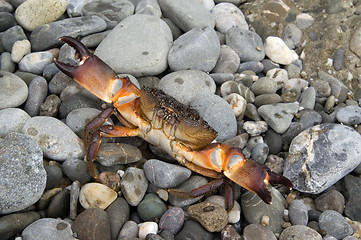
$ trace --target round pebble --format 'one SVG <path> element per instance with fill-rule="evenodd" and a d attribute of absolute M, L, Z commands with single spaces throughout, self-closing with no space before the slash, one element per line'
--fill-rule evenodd
<path fill-rule="evenodd" d="M 130 208 L 128 204 L 124 198 L 120 197 L 118 197 L 115 201 L 110 204 L 109 207 L 105 210 L 108 215 L 109 219 L 111 234 L 111 238 L 116 240 L 122 227 L 129 219 L 130 212 Z"/>
<path fill-rule="evenodd" d="M 290 221 L 292 224 L 293 225 L 302 225 L 306 226 L 308 222 L 308 210 L 305 204 L 300 200 L 295 200 L 291 202 L 289 208 L 289 215 Z"/>
<path fill-rule="evenodd" d="M 184 212 L 182 208 L 176 207 L 171 207 L 163 214 L 159 221 L 159 228 L 162 230 L 166 230 L 170 232 L 174 235 L 176 235 L 181 229 L 183 225 L 184 221 Z"/>
<path fill-rule="evenodd" d="M 245 227 L 243 232 L 243 236 L 245 239 L 254 240 L 275 240 L 277 239 L 273 232 L 268 229 L 265 227 L 259 224 L 250 224 Z"/>
<path fill-rule="evenodd" d="M 20 40 L 15 42 L 13 45 L 11 52 L 11 60 L 14 62 L 19 63 L 24 56 L 30 53 L 31 53 L 31 47 L 30 40 L 29 42 L 26 38 L 25 40 Z"/>
<path fill-rule="evenodd" d="M 21 132 L 24 124 L 25 124 L 25 122 L 31 118 L 25 111 L 19 108 L 6 108 L 1 110 L 0 111 L 0 137 L 3 138 L 9 133 L 12 132 Z"/>
<path fill-rule="evenodd" d="M 6 71 L 0 70 L 0 109 L 8 108 L 17 107 L 24 103 L 26 100 L 28 96 L 28 88 L 26 84 L 22 79 L 15 75 Z"/>
<path fill-rule="evenodd" d="M 65 160 L 62 165 L 62 169 L 64 173 L 67 177 L 73 181 L 78 181 L 83 185 L 89 181 L 90 181 L 91 177 L 87 167 L 87 163 L 83 160 L 74 158 L 70 158 L 70 159 Z"/>
<path fill-rule="evenodd" d="M 19 233 L 25 228 L 33 222 L 39 219 L 40 217 L 39 213 L 34 211 L 27 211 L 29 212 L 15 213 L 3 216 L 0 219 L 0 236 L 4 239 L 9 239 L 16 235 L 18 233 Z"/>
<path fill-rule="evenodd" d="M 116 192 L 105 185 L 98 183 L 86 183 L 81 189 L 79 195 L 79 201 L 80 203 L 85 209 L 97 207 L 102 209 L 106 209 L 112 202 L 116 200 L 117 196 Z"/>
<path fill-rule="evenodd" d="M 330 190 L 317 197 L 315 200 L 315 205 L 316 209 L 322 212 L 323 212 L 327 210 L 333 210 L 338 212 L 342 214 L 344 210 L 345 201 L 344 197 L 339 191 L 335 190 Z"/>
<path fill-rule="evenodd" d="M 213 7 L 211 12 L 215 17 L 216 25 L 216 29 L 220 32 L 224 34 L 226 34 L 229 29 L 233 27 L 239 27 L 237 28 L 248 30 L 248 25 L 245 19 L 245 17 L 241 10 L 238 7 L 231 3 L 223 2 L 225 3 L 220 3 Z"/>
<path fill-rule="evenodd" d="M 270 36 L 266 38 L 264 45 L 265 53 L 268 58 L 277 63 L 285 65 L 289 65 L 293 60 L 294 59 L 294 55 L 281 38 L 272 36 Z"/>
<path fill-rule="evenodd" d="M 301 225 L 297 225 L 295 226 L 291 226 L 285 229 L 281 234 L 279 240 L 286 240 L 294 238 L 299 239 L 317 240 L 321 240 L 323 239 L 321 235 L 316 231 L 306 226 Z"/>
<path fill-rule="evenodd" d="M 338 239 L 342 239 L 347 236 L 352 234 L 353 233 L 353 229 L 340 213 L 333 210 L 327 210 L 320 214 L 319 220 L 320 228 L 325 231 L 330 235 Z"/>
<path fill-rule="evenodd" d="M 240 63 L 240 59 L 236 52 L 230 47 L 226 45 L 221 45 L 220 48 L 219 57 L 216 63 L 216 64 L 212 70 L 212 72 L 217 73 L 234 73 L 238 70 Z"/>
<path fill-rule="evenodd" d="M 70 240 L 74 240 L 77 238 L 74 238 L 70 223 L 66 221 L 60 219 L 48 218 L 43 218 L 34 222 L 25 228 L 22 234 L 22 239 L 33 240 L 37 239 L 40 240 L 56 239 L 63 240 L 69 239 Z"/>
<path fill-rule="evenodd" d="M 19 63 L 19 69 L 22 71 L 30 72 L 36 74 L 42 74 L 43 71 L 45 67 L 53 61 L 53 56 L 50 52 L 46 51 L 42 52 L 36 52 L 30 53 L 24 56 Z"/>
<path fill-rule="evenodd" d="M 145 221 L 149 221 L 157 219 L 159 219 L 167 209 L 166 205 L 165 204 L 156 194 L 150 193 L 149 192 L 144 198 L 137 207 L 137 211 L 140 217 Z"/>
<path fill-rule="evenodd" d="M 356 125 L 361 123 L 361 107 L 357 106 L 348 106 L 344 108 L 343 108 L 338 111 L 336 115 L 336 119 L 341 123 L 348 125 Z"/>
<path fill-rule="evenodd" d="M 128 168 L 127 168 L 124 174 L 120 183 L 121 190 L 123 194 L 129 205 L 134 206 L 138 206 L 145 194 L 148 187 L 148 182 L 142 169 L 134 168 L 135 167 L 130 167 Z"/>
<path fill-rule="evenodd" d="M 47 82 L 44 78 L 39 76 L 39 77 L 34 78 L 31 82 L 29 86 L 29 92 L 28 97 L 25 103 L 24 109 L 31 117 L 36 116 L 39 114 L 41 105 L 45 100 L 48 92 L 48 86 Z"/>

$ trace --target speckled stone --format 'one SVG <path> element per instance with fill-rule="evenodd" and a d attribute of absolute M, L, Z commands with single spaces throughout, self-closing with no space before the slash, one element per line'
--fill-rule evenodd
<path fill-rule="evenodd" d="M 347 236 L 352 234 L 353 233 L 353 229 L 350 225 L 339 212 L 332 210 L 327 210 L 322 213 L 321 214 L 319 218 L 320 229 L 324 230 L 329 234 L 334 237 L 338 239 L 342 239 Z"/>
<path fill-rule="evenodd" d="M 292 226 L 285 229 L 281 234 L 279 240 L 288 240 L 293 238 L 298 239 L 317 240 L 322 240 L 322 236 L 315 230 L 309 227 L 301 225 L 295 225 L 297 226 Z"/>
<path fill-rule="evenodd" d="M 25 82 L 20 78 L 14 74 L 10 73 L 6 71 L 0 70 L 0 109 L 15 107 L 19 106 L 25 102 L 28 96 L 28 88 Z"/>
<path fill-rule="evenodd" d="M 227 225 L 228 221 L 228 214 L 226 210 L 224 208 L 217 204 L 208 202 L 203 202 L 201 203 L 196 204 L 190 206 L 187 211 L 190 216 L 198 221 L 210 232 L 219 232 Z"/>
<path fill-rule="evenodd" d="M 25 124 L 25 122 L 31 118 L 25 111 L 19 108 L 6 108 L 1 110 L 0 111 L 0 137 L 3 138 L 9 133 L 12 132 L 21 132 L 24 124 Z"/>
<path fill-rule="evenodd" d="M 0 218 L 0 238 L 3 239 L 10 239 L 29 225 L 33 222 L 39 219 L 40 217 L 39 213 L 34 211 L 27 211 L 29 212 L 17 213 L 6 215 Z"/>
<path fill-rule="evenodd" d="M 120 186 L 123 194 L 129 205 L 134 206 L 138 206 L 145 194 L 148 187 L 148 182 L 146 178 L 143 170 L 134 167 L 130 167 L 128 168 L 127 168 L 124 174 L 120 183 Z"/>
<path fill-rule="evenodd" d="M 166 230 L 170 232 L 174 235 L 176 235 L 181 229 L 183 225 L 184 221 L 184 212 L 182 208 L 176 207 L 171 207 L 163 214 L 159 221 L 159 228 L 162 230 Z"/>

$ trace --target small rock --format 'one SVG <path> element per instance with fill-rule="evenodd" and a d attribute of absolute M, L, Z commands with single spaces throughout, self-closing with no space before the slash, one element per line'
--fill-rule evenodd
<path fill-rule="evenodd" d="M 29 72 L 36 74 L 42 74 L 43 70 L 44 70 L 45 66 L 51 63 L 53 59 L 53 55 L 49 52 L 47 51 L 43 51 L 45 52 L 36 52 L 30 53 L 24 56 L 19 63 L 19 70 Z"/>
<path fill-rule="evenodd" d="M 170 232 L 174 235 L 176 235 L 181 229 L 183 225 L 184 221 L 184 213 L 182 209 L 183 208 L 175 207 L 171 207 L 163 214 L 159 221 L 159 228 L 162 230 L 166 230 Z"/>
<path fill-rule="evenodd" d="M 236 93 L 232 93 L 228 95 L 223 98 L 228 102 L 231 107 L 236 118 L 241 119 L 239 118 L 243 118 L 247 105 L 247 101 L 240 95 Z"/>
<path fill-rule="evenodd" d="M 259 95 L 269 93 L 275 93 L 277 90 L 277 86 L 276 82 L 271 79 L 267 77 L 263 77 L 259 79 L 253 84 L 251 89 L 256 96 Z"/>
<path fill-rule="evenodd" d="M 11 60 L 14 62 L 19 63 L 24 56 L 30 53 L 31 53 L 31 47 L 30 40 L 29 42 L 26 38 L 25 40 L 20 40 L 15 42 L 13 45 L 11 52 Z"/>
<path fill-rule="evenodd" d="M 73 181 L 78 181 L 83 185 L 88 182 L 91 178 L 90 174 L 88 170 L 86 162 L 82 160 L 78 159 L 71 158 L 66 160 L 62 163 L 62 168 L 66 176 Z"/>
<path fill-rule="evenodd" d="M 120 183 L 121 190 L 124 196 L 128 203 L 132 206 L 138 206 L 145 194 L 148 187 L 148 182 L 145 176 L 144 171 L 144 170 L 133 167 L 128 167 L 125 172 Z"/>
<path fill-rule="evenodd" d="M 1 12 L 0 15 L 0 32 L 6 31 L 7 29 L 16 25 L 16 21 L 14 15 L 10 13 L 6 12 Z"/>
<path fill-rule="evenodd" d="M 251 154 L 251 158 L 261 164 L 264 164 L 269 153 L 269 149 L 268 145 L 262 142 L 258 143 L 253 147 Z"/>
<path fill-rule="evenodd" d="M 55 187 L 59 184 L 62 179 L 62 171 L 60 167 L 56 165 L 48 165 L 44 167 L 47 174 L 46 189 L 47 190 L 51 189 Z"/>
<path fill-rule="evenodd" d="M 155 159 L 149 159 L 144 165 L 143 167 L 145 175 L 150 182 L 160 188 L 172 188 L 178 186 L 189 178 L 191 174 L 190 170 L 184 167 L 178 165 L 166 163 Z"/>
<path fill-rule="evenodd" d="M 309 28 L 313 24 L 314 20 L 312 16 L 306 13 L 301 13 L 296 16 L 296 22 L 298 27 L 302 30 Z"/>
<path fill-rule="evenodd" d="M 52 218 L 64 218 L 68 216 L 69 215 L 70 197 L 70 192 L 68 189 L 64 189 L 64 190 L 55 195 L 51 201 L 48 207 L 47 212 L 47 217 Z"/>
<path fill-rule="evenodd" d="M 193 239 L 199 239 L 201 235 L 202 239 L 203 240 L 212 240 L 213 238 L 213 234 L 208 231 L 204 228 L 197 222 L 190 220 L 186 220 L 188 221 L 185 221 L 184 225 L 181 231 L 176 235 L 174 239 L 177 240 L 183 240 L 188 238 Z"/>
<path fill-rule="evenodd" d="M 25 122 L 31 118 L 25 111 L 19 108 L 6 108 L 1 110 L 0 111 L 0 138 L 4 138 L 8 133 L 13 132 L 21 132 L 24 124 L 25 124 Z"/>
<path fill-rule="evenodd" d="M 345 201 L 344 197 L 343 196 L 339 191 L 335 190 L 330 190 L 317 197 L 315 200 L 315 205 L 316 209 L 322 212 L 323 212 L 327 210 L 333 210 L 338 212 L 342 214 L 344 209 Z"/>
<path fill-rule="evenodd" d="M 297 225 L 295 226 L 291 226 L 285 229 L 281 234 L 279 240 L 288 240 L 293 238 L 296 239 L 318 240 L 322 240 L 323 239 L 321 235 L 315 230 L 309 227 L 301 225 Z"/>
<path fill-rule="evenodd" d="M 358 27 L 354 32 L 351 38 L 349 43 L 350 49 L 350 50 L 358 56 L 360 57 L 361 55 L 361 27 Z"/>
<path fill-rule="evenodd" d="M 78 205 L 78 201 L 80 189 L 80 182 L 78 181 L 74 181 L 71 186 L 70 191 L 70 197 L 69 218 L 74 221 L 78 213 L 78 208 L 77 210 Z"/>
<path fill-rule="evenodd" d="M 124 198 L 120 197 L 118 197 L 114 202 L 110 204 L 108 208 L 105 210 L 108 215 L 109 219 L 111 235 L 111 239 L 117 239 L 117 238 L 119 234 L 120 230 L 123 226 L 129 219 L 130 212 L 130 208 L 128 204 Z"/>
<path fill-rule="evenodd" d="M 299 100 L 300 104 L 300 107 L 312 109 L 314 109 L 316 97 L 316 92 L 314 88 L 312 87 L 310 87 L 306 89 L 301 93 Z"/>
<path fill-rule="evenodd" d="M 144 222 L 140 224 L 139 225 L 139 230 L 138 235 L 140 239 L 145 239 L 148 234 L 156 234 L 158 231 L 158 226 L 156 222 L 152 222 L 148 221 L 149 222 Z"/>
<path fill-rule="evenodd" d="M 281 38 L 272 36 L 270 36 L 266 38 L 264 45 L 265 52 L 266 56 L 272 60 L 273 61 L 280 64 L 287 65 L 291 64 L 294 58 L 294 55 Z"/>
<path fill-rule="evenodd" d="M 107 213 L 103 210 L 99 208 L 91 208 L 85 210 L 79 214 L 73 223 L 72 230 L 77 234 L 77 238 L 81 239 L 94 240 L 100 240 L 98 239 L 106 240 L 111 240 L 109 219 Z"/>
<path fill-rule="evenodd" d="M 335 70 L 338 71 L 342 69 L 344 65 L 344 61 L 345 53 L 344 49 L 340 47 L 341 48 L 337 48 L 334 52 L 333 57 L 333 65 Z"/>
<path fill-rule="evenodd" d="M 162 14 L 158 1 L 152 0 L 142 0 L 144 1 L 139 1 L 137 5 L 136 6 L 135 13 L 138 14 L 146 14 L 154 16 L 161 18 Z"/>
<path fill-rule="evenodd" d="M 239 29 L 243 29 L 248 30 L 249 28 L 244 15 L 240 9 L 238 7 L 231 3 L 223 2 L 225 3 L 220 3 L 213 7 L 211 12 L 215 17 L 216 25 L 216 29 L 220 32 L 224 34 L 226 34 L 229 29 L 233 27 L 238 27 Z"/>
<path fill-rule="evenodd" d="M 244 228 L 243 235 L 244 239 L 251 240 L 275 240 L 277 239 L 273 232 L 268 229 L 265 227 L 259 224 L 249 224 Z"/>
<path fill-rule="evenodd" d="M 167 207 L 163 201 L 155 194 L 153 193 L 148 193 L 144 198 L 137 207 L 137 211 L 140 217 L 145 221 L 149 221 L 159 219 L 167 209 Z"/>
<path fill-rule="evenodd" d="M 3 34 L 1 38 L 2 45 L 5 49 L 7 52 L 11 52 L 13 46 L 16 41 L 21 40 L 26 40 L 27 38 L 21 26 L 17 25 L 6 30 Z"/>
<path fill-rule="evenodd" d="M 238 202 L 234 200 L 234 204 L 231 210 L 229 211 L 228 212 L 228 222 L 232 224 L 234 224 L 240 221 L 241 215 L 241 208 Z M 223 208 L 225 209 L 226 208 L 225 201 L 225 197 L 220 195 L 214 195 L 207 197 L 204 202 L 209 202 L 214 203 L 219 205 Z"/>
<path fill-rule="evenodd" d="M 293 225 L 302 225 L 306 226 L 308 222 L 308 210 L 305 204 L 300 200 L 294 200 L 290 203 L 289 208 L 289 215 L 290 221 L 292 224 Z"/>
<path fill-rule="evenodd" d="M 72 95 L 71 95 L 61 102 L 61 104 L 59 108 L 59 117 L 62 118 L 66 118 L 68 114 L 76 109 L 85 108 L 99 108 L 101 104 L 99 100 L 95 100 L 95 99 L 84 95 L 80 93 Z"/>
<path fill-rule="evenodd" d="M 25 228 L 35 221 L 39 219 L 40 217 L 39 213 L 38 213 L 34 211 L 28 211 L 30 212 L 17 213 L 6 215 L 1 217 L 0 220 L 0 238 L 3 239 L 10 239 L 20 232 Z"/>
<path fill-rule="evenodd" d="M 207 203 L 203 202 L 198 204 L 192 205 L 190 206 L 187 211 L 190 216 L 198 221 L 210 232 L 219 232 L 227 225 L 228 221 L 228 215 L 226 210 L 219 205 L 217 204 L 207 202 Z"/>
<path fill-rule="evenodd" d="M 262 134 L 260 133 L 265 133 L 268 129 L 267 123 L 264 121 L 246 121 L 243 125 L 243 129 L 249 134 L 252 136 L 256 136 Z"/>
<path fill-rule="evenodd" d="M 294 48 L 299 46 L 301 42 L 302 37 L 302 33 L 301 29 L 296 26 L 295 24 L 291 23 L 287 25 L 284 30 L 283 39 L 286 44 L 290 49 L 294 49 Z"/>
<path fill-rule="evenodd" d="M 0 70 L 0 109 L 8 108 L 17 107 L 24 103 L 26 100 L 28 96 L 28 88 L 26 84 L 22 79 L 15 75 L 6 71 Z"/>
<path fill-rule="evenodd" d="M 92 15 L 96 15 L 100 17 L 106 21 L 107 22 L 115 22 L 115 25 L 116 24 L 123 20 L 134 13 L 134 8 L 135 8 L 132 2 L 131 1 L 123 0 L 102 0 L 98 1 L 90 1 L 85 3 L 82 12 L 84 16 Z"/>
<path fill-rule="evenodd" d="M 224 240 L 241 240 L 241 236 L 240 235 L 232 225 L 227 225 L 221 232 L 221 238 Z"/>
<path fill-rule="evenodd" d="M 36 116 L 39 114 L 41 105 L 45 100 L 47 95 L 48 90 L 48 86 L 47 82 L 44 78 L 39 76 L 39 77 L 34 78 L 31 82 L 29 86 L 29 92 L 28 97 L 25 103 L 24 109 L 31 117 Z"/>
<path fill-rule="evenodd" d="M 361 107 L 357 106 L 353 105 L 355 106 L 348 106 L 337 111 L 336 115 L 336 119 L 341 123 L 348 125 L 356 125 L 361 123 Z"/>
<path fill-rule="evenodd" d="M 221 45 L 220 48 L 219 57 L 216 64 L 213 69 L 212 72 L 217 73 L 234 73 L 238 70 L 240 63 L 240 59 L 236 52 L 230 47 L 226 45 Z"/>
<path fill-rule="evenodd" d="M 14 72 L 16 67 L 15 63 L 11 60 L 11 54 L 7 52 L 3 52 L 0 57 L 0 70 L 10 72 Z"/>
<path fill-rule="evenodd" d="M 319 218 L 319 223 L 321 230 L 327 231 L 326 232 L 326 233 L 338 239 L 342 239 L 347 236 L 352 234 L 353 233 L 353 229 L 340 213 L 333 210 L 327 210 L 322 213 L 321 214 Z"/>
<path fill-rule="evenodd" d="M 57 115 L 59 107 L 61 102 L 60 98 L 56 95 L 54 94 L 50 94 L 46 99 L 43 104 L 41 104 L 39 116 L 45 116 L 54 117 Z"/>
<path fill-rule="evenodd" d="M 117 194 L 116 192 L 105 185 L 98 183 L 86 183 L 81 189 L 79 195 L 79 201 L 82 206 L 86 209 L 96 207 L 103 209 L 105 209 L 113 202 L 117 199 Z"/>
<path fill-rule="evenodd" d="M 128 164 L 137 162 L 142 159 L 142 154 L 140 150 L 132 145 L 124 143 L 104 143 L 100 146 L 97 158 L 97 162 L 104 166 L 113 166 L 119 164 Z"/>
<path fill-rule="evenodd" d="M 120 231 L 117 239 L 120 240 L 131 238 L 135 238 L 138 236 L 139 228 L 136 222 L 130 220 L 126 222 L 125 222 L 121 230 Z"/>
<path fill-rule="evenodd" d="M 239 63 L 239 67 L 237 71 L 237 72 L 241 72 L 249 70 L 255 73 L 259 73 L 263 71 L 264 67 L 262 63 L 258 61 L 246 61 L 248 62 L 244 62 L 240 64 Z"/>
<path fill-rule="evenodd" d="M 346 202 L 345 210 L 344 211 L 345 215 L 353 220 L 361 222 L 361 208 L 359 202 L 359 201 L 361 194 L 360 188 L 361 184 L 361 180 L 359 177 L 353 176 L 349 174 L 345 176 L 344 181 L 344 185 L 346 190 L 346 194 L 344 195 L 348 196 L 348 198 Z"/>

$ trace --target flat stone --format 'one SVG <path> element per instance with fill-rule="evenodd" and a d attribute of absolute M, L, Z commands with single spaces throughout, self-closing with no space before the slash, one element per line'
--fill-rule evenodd
<path fill-rule="evenodd" d="M 51 159 L 60 161 L 64 161 L 69 158 L 83 158 L 85 154 L 84 144 L 81 139 L 62 122 L 56 118 L 44 116 L 37 116 L 28 120 L 25 124 L 23 128 L 23 133 L 33 138 L 39 145 L 44 152 L 44 156 Z"/>
<path fill-rule="evenodd" d="M 195 219 L 196 220 L 201 223 L 203 227 L 204 227 L 210 232 L 219 232 L 227 225 L 228 221 L 228 214 L 226 210 L 218 204 L 209 202 L 203 202 L 196 204 L 189 207 L 187 211 L 191 218 Z"/>
<path fill-rule="evenodd" d="M 358 166 L 361 161 L 361 135 L 353 129 L 345 125 L 324 123 L 307 129 L 302 132 L 292 140 L 289 150 L 289 154 L 286 160 L 284 170 L 284 176 L 290 179 L 293 184 L 294 188 L 302 192 L 314 194 L 320 193 L 342 178 Z M 343 136 L 341 139 L 339 136 Z"/>
<path fill-rule="evenodd" d="M 22 239 L 32 240 L 36 240 L 34 239 L 41 240 L 56 239 L 63 240 L 77 240 L 73 236 L 73 234 L 70 223 L 66 221 L 60 219 L 48 218 L 43 218 L 34 222 L 25 228 L 22 234 Z"/>
<path fill-rule="evenodd" d="M 106 209 L 109 205 L 117 199 L 117 192 L 116 192 L 107 186 L 103 184 L 97 183 L 86 183 L 81 189 L 79 195 L 79 201 L 80 203 L 85 209 L 94 208 Z"/>
<path fill-rule="evenodd" d="M 6 215 L 0 218 L 0 238 L 3 239 L 10 239 L 20 232 L 29 225 L 33 222 L 39 219 L 40 217 L 39 213 L 38 213 L 34 211 L 27 211 L 29 212 L 17 213 Z"/>
<path fill-rule="evenodd" d="M 135 8 L 132 2 L 127 0 L 101 0 L 99 1 L 90 1 L 86 2 L 83 8 L 82 12 L 84 16 L 92 15 L 96 15 L 100 17 L 106 21 L 107 22 L 113 22 L 117 23 L 121 21 L 127 17 L 133 14 Z"/>
<path fill-rule="evenodd" d="M 134 77 L 156 75 L 162 73 L 167 67 L 167 55 L 173 41 L 171 32 L 167 24 L 162 20 L 156 17 L 143 14 L 136 14 L 125 19 L 116 26 L 99 45 L 94 53 L 111 67 L 116 73 L 126 73 L 136 76 Z"/>
<path fill-rule="evenodd" d="M 46 51 L 42 51 L 44 52 L 36 52 L 30 53 L 24 56 L 19 63 L 19 70 L 27 72 L 29 72 L 40 75 L 43 71 L 45 67 L 53 61 L 53 56 L 50 52 Z"/>
<path fill-rule="evenodd" d="M 37 28 L 31 33 L 30 40 L 32 47 L 32 51 L 39 51 L 46 50 L 52 48 L 61 46 L 63 43 L 58 39 L 62 36 L 70 36 L 76 38 L 76 37 L 88 35 L 93 33 L 100 32 L 106 29 L 106 22 L 101 18 L 97 16 L 85 16 L 81 17 L 69 18 L 45 24 Z"/>
<path fill-rule="evenodd" d="M 348 106 L 337 111 L 336 115 L 336 119 L 341 123 L 349 125 L 356 125 L 361 123 L 361 107 L 355 105 L 353 106 Z"/>
<path fill-rule="evenodd" d="M 28 88 L 25 82 L 20 78 L 14 74 L 10 73 L 6 71 L 0 70 L 0 109 L 17 107 L 24 103 L 26 100 L 28 96 Z"/>
<path fill-rule="evenodd" d="M 307 226 L 300 225 L 296 225 L 286 228 L 281 234 L 279 240 L 288 240 L 293 238 L 298 239 L 317 240 L 321 240 L 323 239 L 321 235 L 315 230 Z"/>
<path fill-rule="evenodd" d="M 8 134 L 0 143 L 0 173 L 1 177 L 0 188 L 2 189 L 2 193 L 0 196 L 0 214 L 5 214 L 20 211 L 30 206 L 39 200 L 42 195 L 46 185 L 46 173 L 43 164 L 43 154 L 38 144 L 30 137 L 20 133 L 13 132 Z"/>

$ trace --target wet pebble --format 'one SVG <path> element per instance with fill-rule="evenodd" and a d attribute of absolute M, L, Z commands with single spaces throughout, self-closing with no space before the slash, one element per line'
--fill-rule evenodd
<path fill-rule="evenodd" d="M 65 218 L 69 215 L 70 199 L 70 190 L 66 189 L 64 189 L 64 190 L 56 194 L 52 199 L 49 205 L 46 213 L 47 217 L 52 218 Z"/>
<path fill-rule="evenodd" d="M 73 181 L 79 181 L 82 185 L 88 182 L 91 178 L 90 174 L 88 170 L 86 162 L 80 159 L 72 158 L 65 160 L 62 165 L 62 169 L 67 177 Z"/>
<path fill-rule="evenodd" d="M 46 173 L 43 164 L 43 154 L 38 144 L 30 137 L 20 133 L 12 132 L 7 135 L 0 143 L 0 159 L 2 164 L 0 164 L 0 173 L 1 177 L 0 188 L 2 189 L 2 193 L 0 197 L 0 214 L 5 214 L 20 211 L 30 206 L 39 200 L 46 186 Z"/>
<path fill-rule="evenodd" d="M 76 136 L 74 132 L 69 129 L 64 123 L 57 119 L 52 117 L 41 116 L 37 116 L 28 120 L 25 124 L 23 128 L 23 133 L 29 136 L 35 140 L 39 145 L 44 152 L 44 156 L 51 159 L 60 161 L 64 161 L 69 158 L 82 158 L 85 153 L 84 145 L 80 138 Z"/>
<path fill-rule="evenodd" d="M 26 38 L 25 40 L 20 40 L 15 42 L 13 45 L 11 52 L 11 60 L 14 62 L 19 63 L 24 56 L 30 53 L 31 53 L 31 47 L 30 40 L 29 42 Z"/>
<path fill-rule="evenodd" d="M 203 26 L 214 28 L 215 24 L 215 18 L 199 1 L 185 0 L 173 1 L 162 0 L 158 1 L 161 8 L 162 12 L 165 17 L 170 19 L 181 29 L 186 32 L 196 27 L 205 27 Z"/>
<path fill-rule="evenodd" d="M 174 235 L 176 235 L 181 229 L 183 225 L 184 221 L 184 212 L 182 208 L 176 207 L 171 207 L 162 215 L 159 221 L 159 228 L 162 230 L 166 230 L 170 232 Z"/>
<path fill-rule="evenodd" d="M 36 52 L 30 53 L 24 56 L 19 63 L 19 70 L 36 74 L 42 74 L 43 70 L 44 70 L 45 66 L 51 63 L 53 59 L 53 55 L 49 52 L 48 51 L 45 51 L 41 52 Z"/>
<path fill-rule="evenodd" d="M 26 100 L 28 96 L 28 88 L 25 82 L 20 78 L 14 74 L 10 73 L 6 71 L 0 70 L 0 109 L 8 108 L 17 107 L 24 103 Z"/>
<path fill-rule="evenodd" d="M 113 202 L 117 199 L 117 194 L 116 192 L 105 185 L 98 183 L 86 183 L 81 189 L 79 195 L 79 201 L 82 206 L 86 209 L 98 207 L 97 208 L 105 209 Z"/>
<path fill-rule="evenodd" d="M 281 38 L 272 36 L 270 36 L 266 38 L 264 45 L 265 53 L 268 58 L 277 63 L 285 65 L 289 65 L 294 59 L 294 55 Z"/>
<path fill-rule="evenodd" d="M 159 160 L 153 159 L 149 159 L 144 165 L 143 167 L 145 175 L 150 182 L 160 188 L 172 188 L 178 186 L 189 178 L 191 174 L 190 170 L 184 167 L 178 165 L 172 164 L 167 163 Z"/>
<path fill-rule="evenodd" d="M 9 239 L 21 231 L 32 223 L 40 218 L 40 214 L 34 211 L 27 211 L 29 212 L 17 213 L 11 214 L 3 216 L 0 219 L 0 238 L 3 239 Z"/>
<path fill-rule="evenodd" d="M 23 239 L 30 240 L 46 240 L 50 239 L 69 240 L 73 240 L 77 239 L 73 236 L 73 234 L 70 223 L 66 221 L 60 219 L 48 218 L 43 218 L 34 222 L 25 228 L 21 235 Z"/>
<path fill-rule="evenodd" d="M 130 168 L 127 168 L 124 174 L 120 183 L 121 190 L 123 194 L 129 205 L 134 206 L 138 206 L 145 194 L 148 187 L 148 182 L 145 176 L 144 171 L 144 170 L 133 167 L 128 167 Z"/>
<path fill-rule="evenodd" d="M 188 105 L 193 98 L 200 94 L 205 93 L 215 93 L 216 86 L 212 78 L 207 74 L 201 71 L 195 70 L 186 70 L 182 71 L 179 71 L 168 74 L 161 79 L 159 83 L 159 88 L 169 95 L 173 97 L 180 102 L 184 104 Z"/>
<path fill-rule="evenodd" d="M 25 124 L 25 122 L 31 118 L 25 111 L 19 108 L 6 108 L 1 110 L 0 111 L 0 137 L 3 138 L 9 133 L 12 132 L 21 132 L 24 124 Z"/>
<path fill-rule="evenodd" d="M 285 162 L 284 175 L 291 180 L 296 190 L 316 194 L 321 192 L 329 187 L 357 167 L 361 159 L 360 152 L 356 149 L 360 149 L 359 145 L 361 141 L 360 136 L 355 130 L 347 126 L 338 124 L 325 124 L 317 125 L 302 132 L 292 140 L 289 150 L 289 154 Z M 337 136 L 343 136 L 342 140 Z"/>
<path fill-rule="evenodd" d="M 55 164 L 53 165 L 49 165 L 45 166 L 45 170 L 47 175 L 46 188 L 46 190 L 51 189 L 55 187 L 59 184 L 62 179 L 62 171 L 60 167 Z"/>
<path fill-rule="evenodd" d="M 273 232 L 268 229 L 265 227 L 259 224 L 250 224 L 246 226 L 243 231 L 243 238 L 249 240 L 275 240 L 277 239 Z"/>
<path fill-rule="evenodd" d="M 24 109 L 31 117 L 36 116 L 39 114 L 41 105 L 44 101 L 47 95 L 48 90 L 48 86 L 47 82 L 44 78 L 39 76 L 39 77 L 34 78 L 31 82 L 29 86 L 29 92 L 28 97 L 25 103 Z"/>
<path fill-rule="evenodd" d="M 361 107 L 353 105 L 354 106 L 348 106 L 339 110 L 336 114 L 336 119 L 341 123 L 348 125 L 356 125 L 361 123 Z"/>
<path fill-rule="evenodd" d="M 109 219 L 111 235 L 111 239 L 117 239 L 118 236 L 120 231 L 123 226 L 129 219 L 130 212 L 130 208 L 128 204 L 124 198 L 120 197 L 118 197 L 114 202 L 110 204 L 108 208 L 105 210 L 108 215 Z"/>
<path fill-rule="evenodd" d="M 215 66 L 217 62 L 220 52 L 220 45 L 218 36 L 213 28 L 200 28 L 195 28 L 178 37 L 174 42 L 168 53 L 168 62 L 170 69 L 174 71 L 187 70 L 198 70 L 206 72 L 210 72 Z M 207 58 L 207 61 L 202 60 Z"/>
<path fill-rule="evenodd" d="M 111 240 L 110 229 L 109 218 L 106 212 L 99 208 L 89 208 L 80 213 L 77 217 L 73 223 L 72 227 L 73 231 L 79 239 L 96 240 L 100 239 L 105 240 Z"/>
<path fill-rule="evenodd" d="M 265 51 L 262 40 L 258 34 L 254 32 L 247 30 L 241 29 L 237 27 L 233 27 L 227 31 L 226 38 L 226 44 L 232 48 L 236 52 L 240 58 L 240 62 L 255 61 L 261 61 L 265 55 Z"/>
<path fill-rule="evenodd" d="M 303 202 L 304 201 L 299 200 L 295 199 L 297 200 L 292 201 L 289 206 L 289 215 L 290 221 L 292 224 L 293 225 L 302 225 L 306 226 L 308 222 L 308 210 L 306 206 Z"/>
<path fill-rule="evenodd" d="M 319 224 L 321 229 L 325 231 L 330 235 L 338 239 L 341 239 L 353 233 L 353 229 L 340 213 L 333 210 L 327 210 L 323 212 L 322 212 L 319 218 Z"/>
<path fill-rule="evenodd" d="M 153 193 L 148 193 L 150 194 L 145 195 L 144 199 L 141 201 L 137 207 L 137 211 L 140 217 L 145 221 L 149 221 L 159 219 L 167 209 L 167 207 L 165 204 L 157 195 Z"/>
<path fill-rule="evenodd" d="M 160 19 L 156 17 L 143 14 L 137 14 L 126 18 L 111 31 L 102 41 L 96 49 L 95 54 L 108 64 L 116 72 L 132 74 L 136 77 L 143 76 L 156 75 L 163 72 L 167 67 L 167 55 L 172 43 L 172 35 L 170 30 L 166 23 Z M 125 59 L 118 56 L 127 56 Z"/>
<path fill-rule="evenodd" d="M 240 9 L 232 3 L 224 2 L 225 3 L 220 3 L 213 7 L 211 12 L 215 16 L 216 26 L 215 26 L 218 31 L 224 34 L 226 34 L 229 29 L 233 27 L 237 27 L 241 29 L 245 29 L 248 30 L 249 28 L 244 15 Z"/>

